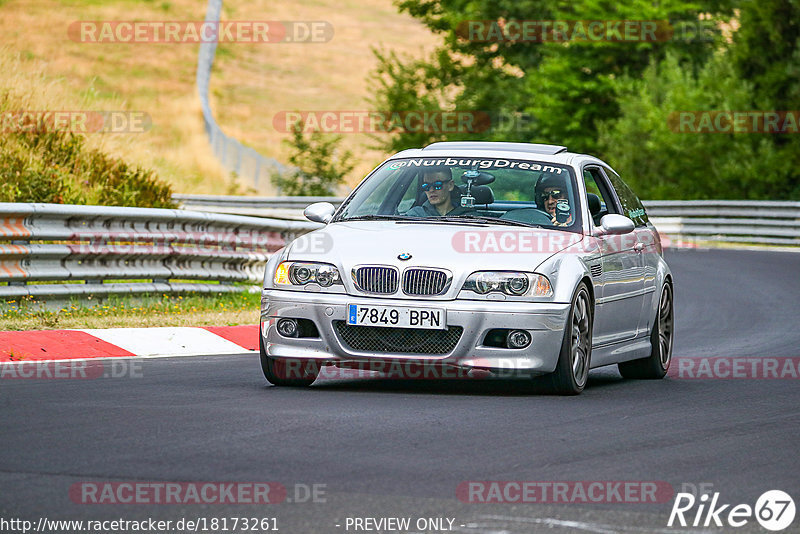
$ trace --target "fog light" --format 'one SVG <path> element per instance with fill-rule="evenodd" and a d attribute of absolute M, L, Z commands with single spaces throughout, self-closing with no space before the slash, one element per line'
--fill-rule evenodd
<path fill-rule="evenodd" d="M 531 335 L 527 331 L 521 330 L 511 330 L 507 336 L 506 341 L 508 347 L 514 349 L 519 349 L 527 347 L 531 342 Z"/>
<path fill-rule="evenodd" d="M 298 332 L 299 330 L 297 321 L 293 319 L 280 319 L 277 324 L 277 330 L 279 334 L 285 337 L 298 337 Z"/>

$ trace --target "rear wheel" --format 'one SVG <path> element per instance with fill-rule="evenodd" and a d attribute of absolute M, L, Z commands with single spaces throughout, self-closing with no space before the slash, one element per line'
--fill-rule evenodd
<path fill-rule="evenodd" d="M 651 355 L 646 358 L 619 363 L 618 367 L 621 374 L 624 378 L 637 379 L 660 379 L 665 376 L 670 365 L 672 353 L 674 324 L 672 286 L 667 282 L 663 287 L 650 338 L 651 344 Z"/>
<path fill-rule="evenodd" d="M 585 283 L 581 283 L 575 293 L 566 325 L 558 362 L 555 371 L 543 378 L 553 392 L 562 395 L 575 395 L 582 392 L 588 379 L 588 374 L 591 361 L 592 333 L 593 318 L 589 293 Z"/>
<path fill-rule="evenodd" d="M 260 360 L 263 373 L 267 381 L 276 386 L 297 387 L 306 387 L 311 385 L 315 380 L 319 373 L 319 364 L 314 361 L 290 360 L 273 358 L 267 355 L 263 342 L 263 337 L 260 340 Z"/>

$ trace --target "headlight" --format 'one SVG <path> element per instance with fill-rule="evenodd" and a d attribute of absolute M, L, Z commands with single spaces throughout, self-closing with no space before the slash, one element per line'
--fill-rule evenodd
<path fill-rule="evenodd" d="M 552 295 L 552 289 L 549 281 L 545 276 L 535 273 L 513 272 L 480 271 L 471 274 L 466 280 L 462 289 L 474 292 L 483 295 L 493 292 L 500 292 L 512 296 L 523 296 L 548 297 Z"/>
<path fill-rule="evenodd" d="M 276 269 L 273 282 L 277 285 L 290 285 L 301 286 L 311 283 L 315 283 L 323 287 L 327 287 L 336 284 L 342 285 L 338 269 L 332 265 L 323 263 L 301 262 L 290 262 L 286 261 L 279 264 Z"/>

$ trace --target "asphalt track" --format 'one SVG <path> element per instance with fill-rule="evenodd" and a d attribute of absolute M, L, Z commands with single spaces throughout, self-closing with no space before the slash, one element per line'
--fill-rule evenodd
<path fill-rule="evenodd" d="M 219 356 L 141 361 L 140 375 L 90 380 L 0 380 L 0 518 L 96 519 L 276 517 L 280 533 L 345 533 L 347 517 L 411 517 L 453 518 L 453 533 L 761 531 L 753 519 L 744 528 L 667 529 L 672 500 L 660 503 L 480 504 L 460 502 L 455 489 L 463 481 L 666 481 L 678 492 L 686 484 L 712 484 L 722 503 L 754 503 L 759 495 L 770 488 L 786 491 L 800 504 L 800 379 L 626 381 L 612 367 L 594 371 L 582 396 L 565 398 L 539 394 L 518 383 L 486 381 L 389 381 L 378 379 L 329 380 L 302 391 L 267 386 L 256 358 Z M 676 328 L 675 357 L 800 357 L 800 254 L 744 251 L 676 251 L 666 254 L 675 276 Z M 69 499 L 70 485 L 87 481 L 276 481 L 286 486 L 293 501 L 296 484 L 325 484 L 324 502 L 288 502 L 266 505 L 137 504 L 119 505 L 78 504 Z M 800 516 L 788 531 L 797 532 Z"/>

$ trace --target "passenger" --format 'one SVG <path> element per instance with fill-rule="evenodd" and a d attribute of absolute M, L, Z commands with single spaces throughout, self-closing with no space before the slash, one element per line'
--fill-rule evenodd
<path fill-rule="evenodd" d="M 565 222 L 557 222 L 557 206 L 559 202 L 568 201 L 568 197 L 566 185 L 566 181 L 560 177 L 555 175 L 548 175 L 539 179 L 535 187 L 535 198 L 538 208 L 546 212 L 552 217 L 551 222 L 557 226 L 566 226 L 572 223 L 571 208 L 569 216 Z"/>

